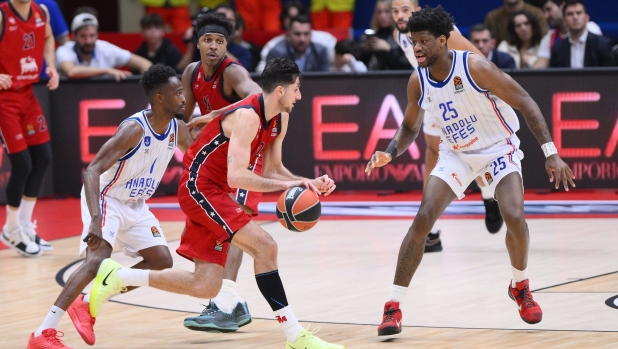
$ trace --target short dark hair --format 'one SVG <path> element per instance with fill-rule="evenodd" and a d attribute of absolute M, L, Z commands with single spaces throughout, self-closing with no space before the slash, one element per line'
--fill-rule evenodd
<path fill-rule="evenodd" d="M 584 12 L 585 13 L 587 14 L 587 8 L 585 4 L 582 0 L 566 0 L 565 3 L 565 4 L 562 10 L 563 16 L 565 15 L 567 7 L 572 6 L 576 6 L 574 5 L 580 4 L 583 6 Z"/>
<path fill-rule="evenodd" d="M 168 84 L 171 77 L 177 77 L 176 71 L 171 67 L 160 64 L 155 64 L 148 68 L 148 70 L 143 73 L 142 77 L 139 82 L 142 87 L 147 95 L 148 99 L 158 90 Z"/>
<path fill-rule="evenodd" d="M 287 30 L 287 28 L 284 28 L 284 21 L 287 16 L 288 18 L 288 14 L 291 8 L 295 8 L 299 11 L 297 15 L 310 15 L 309 11 L 305 4 L 300 1 L 296 0 L 290 1 L 284 1 L 283 3 L 281 12 L 279 18 L 282 31 L 283 30 Z"/>
<path fill-rule="evenodd" d="M 153 26 L 161 28 L 164 26 L 163 18 L 158 14 L 156 13 L 148 13 L 150 14 L 145 14 L 142 18 L 140 22 L 141 28 L 144 29 Z"/>
<path fill-rule="evenodd" d="M 260 81 L 264 93 L 272 93 L 277 86 L 282 86 L 286 87 L 294 83 L 298 77 L 302 82 L 302 75 L 296 63 L 288 58 L 282 57 L 277 57 L 267 62 L 267 63 L 261 75 Z"/>
<path fill-rule="evenodd" d="M 472 33 L 479 32 L 489 31 L 491 39 L 492 38 L 494 38 L 494 34 L 492 30 L 483 24 L 475 24 L 470 28 L 470 32 L 469 34 L 471 38 Z"/>
<path fill-rule="evenodd" d="M 208 12 L 199 16 L 196 20 L 196 32 L 200 33 L 200 29 L 207 25 L 214 24 L 223 27 L 227 32 L 229 37 L 234 34 L 234 26 L 231 21 L 228 20 L 223 13 Z"/>
<path fill-rule="evenodd" d="M 360 48 L 358 43 L 352 39 L 345 39 L 337 42 L 335 46 L 335 53 L 340 55 L 347 54 L 352 54 L 357 59 L 360 55 Z"/>
<path fill-rule="evenodd" d="M 292 18 L 289 23 L 289 27 L 286 29 L 290 29 L 295 21 L 301 24 L 311 24 L 311 21 L 309 16 L 307 15 L 301 14 L 297 16 Z"/>
<path fill-rule="evenodd" d="M 507 26 L 507 31 L 508 43 L 515 46 L 519 49 L 523 43 L 517 35 L 515 31 L 515 25 L 514 20 L 516 16 L 523 15 L 526 17 L 532 28 L 532 47 L 539 45 L 543 35 L 538 21 L 531 13 L 524 9 L 514 12 L 509 19 Z"/>
<path fill-rule="evenodd" d="M 539 4 L 541 8 L 548 2 L 552 2 L 558 6 L 560 6 L 567 0 L 542 0 Z"/>
<path fill-rule="evenodd" d="M 448 39 L 450 37 L 450 33 L 454 28 L 454 18 L 439 5 L 437 7 L 433 8 L 427 5 L 426 7 L 417 12 L 413 12 L 407 24 L 408 30 L 410 32 L 428 31 L 436 38 L 443 35 Z"/>

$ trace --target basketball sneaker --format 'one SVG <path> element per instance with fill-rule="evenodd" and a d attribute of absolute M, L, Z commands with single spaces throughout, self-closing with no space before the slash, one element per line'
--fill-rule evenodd
<path fill-rule="evenodd" d="M 89 307 L 91 316 L 96 318 L 104 302 L 114 295 L 126 290 L 123 280 L 117 276 L 117 270 L 123 266 L 109 258 L 108 259 L 103 260 L 97 272 L 90 295 L 90 300 Z"/>
<path fill-rule="evenodd" d="M 378 336 L 392 335 L 400 333 L 402 329 L 401 323 L 402 321 L 402 313 L 399 307 L 399 302 L 394 301 L 390 301 L 385 304 L 384 309 L 383 319 L 381 323 L 378 328 Z"/>
<path fill-rule="evenodd" d="M 493 234 L 497 233 L 501 228 L 504 221 L 501 215 L 498 203 L 495 199 L 483 199 L 484 204 L 486 213 L 485 222 L 486 227 L 489 232 Z"/>
<path fill-rule="evenodd" d="M 94 345 L 95 341 L 95 336 L 94 332 L 93 327 L 95 323 L 96 319 L 90 315 L 89 303 L 83 302 L 84 295 L 82 294 L 73 302 L 67 310 L 67 312 L 71 319 L 77 331 L 85 342 L 89 345 Z"/>
<path fill-rule="evenodd" d="M 345 349 L 345 346 L 329 343 L 327 342 L 314 335 L 314 334 L 320 330 L 320 327 L 315 328 L 313 331 L 309 332 L 309 325 L 306 330 L 305 328 L 299 333 L 295 342 L 291 344 L 288 340 L 286 344 L 286 349 Z"/>
<path fill-rule="evenodd" d="M 189 317 L 184 320 L 183 324 L 186 328 L 197 331 L 213 332 L 214 333 L 224 332 L 224 333 L 237 331 L 239 328 L 234 312 L 227 313 L 220 310 L 214 302 L 210 301 L 203 311 L 201 315 L 194 317 Z"/>
<path fill-rule="evenodd" d="M 246 302 L 238 302 L 235 308 L 233 309 L 232 314 L 234 315 L 236 323 L 237 323 L 239 328 L 246 325 L 252 322 L 252 318 L 249 312 L 248 307 Z"/>
<path fill-rule="evenodd" d="M 511 282 L 509 285 L 508 294 L 511 299 L 517 303 L 520 316 L 525 323 L 532 324 L 539 323 L 542 319 L 542 311 L 536 300 L 535 302 L 529 288 L 529 280 L 527 279 L 516 283 L 516 287 L 511 287 Z"/>
<path fill-rule="evenodd" d="M 442 251 L 442 248 L 440 236 L 441 230 L 438 230 L 435 234 L 430 232 L 427 237 L 426 240 L 424 250 L 425 253 Z"/>
<path fill-rule="evenodd" d="M 32 222 L 28 222 L 27 224 L 22 224 L 22 228 L 27 235 L 33 241 L 38 245 L 40 246 L 41 250 L 46 251 L 53 250 L 53 246 L 48 242 L 40 237 L 36 232 L 36 221 Z"/>
<path fill-rule="evenodd" d="M 26 349 L 74 349 L 65 345 L 59 337 L 64 336 L 64 333 L 55 331 L 57 330 L 50 328 L 42 331 L 42 333 L 39 337 L 34 337 L 34 333 L 31 333 Z M 58 335 L 59 332 L 62 335 Z"/>
<path fill-rule="evenodd" d="M 39 245 L 38 245 L 28 237 L 28 236 L 20 227 L 16 227 L 16 228 L 9 232 L 7 232 L 5 228 L 2 229 L 2 233 L 0 235 L 0 241 L 7 246 L 17 251 L 21 255 L 27 257 L 35 257 L 40 256 L 43 252 Z"/>

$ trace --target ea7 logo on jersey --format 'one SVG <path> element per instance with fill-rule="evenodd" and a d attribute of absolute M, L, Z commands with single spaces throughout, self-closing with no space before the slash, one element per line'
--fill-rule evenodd
<path fill-rule="evenodd" d="M 453 80 L 455 87 L 456 92 L 454 93 L 457 93 L 463 90 L 464 87 L 463 86 L 462 80 L 459 76 L 455 76 L 453 79 Z"/>

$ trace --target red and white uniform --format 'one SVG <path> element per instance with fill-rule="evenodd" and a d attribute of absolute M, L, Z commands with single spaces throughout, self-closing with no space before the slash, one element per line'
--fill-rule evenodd
<path fill-rule="evenodd" d="M 45 143 L 50 139 L 47 125 L 40 106 L 33 92 L 32 84 L 37 82 L 43 65 L 47 18 L 45 13 L 36 3 L 31 2 L 28 18 L 22 18 L 9 1 L 0 3 L 0 11 L 2 15 L 2 34 L 0 34 L 0 74 L 9 74 L 12 79 L 12 87 L 8 90 L 0 90 L 0 129 L 4 146 L 9 153 L 16 153 L 27 149 L 28 145 L 37 145 Z"/>
<path fill-rule="evenodd" d="M 201 61 L 197 63 L 193 71 L 191 84 L 194 97 L 200 109 L 201 114 L 205 115 L 214 110 L 218 110 L 234 103 L 240 100 L 225 96 L 223 74 L 224 70 L 229 66 L 238 63 L 226 57 L 221 62 L 210 79 L 206 80 L 204 74 Z M 232 189 L 231 194 L 235 196 L 236 201 L 252 209 L 256 216 L 258 212 L 258 205 L 263 193 L 256 192 L 252 192 L 242 189 Z M 251 165 L 250 170 L 259 175 L 262 175 L 262 159 L 260 158 L 257 163 Z"/>
<path fill-rule="evenodd" d="M 281 114 L 275 115 L 268 123 L 264 114 L 264 101 L 261 93 L 250 96 L 233 106 L 208 124 L 198 139 L 187 151 L 184 156 L 184 170 L 179 182 L 178 196 L 180 205 L 187 218 L 186 230 L 182 237 L 177 253 L 190 260 L 197 259 L 225 265 L 230 240 L 235 232 L 247 224 L 251 219 L 228 194 L 232 191 L 227 182 L 227 160 L 229 140 L 223 133 L 220 122 L 233 111 L 243 108 L 253 109 L 261 120 L 260 126 L 251 144 L 250 164 L 256 164 L 263 157 L 263 150 L 279 135 L 281 128 Z"/>

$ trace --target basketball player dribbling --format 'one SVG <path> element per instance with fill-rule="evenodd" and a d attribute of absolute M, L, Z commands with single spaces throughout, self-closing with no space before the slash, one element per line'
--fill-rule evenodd
<path fill-rule="evenodd" d="M 201 58 L 199 62 L 191 63 L 185 70 L 182 77 L 184 92 L 187 103 L 184 115 L 187 122 L 191 119 L 197 101 L 202 116 L 199 120 L 210 120 L 216 113 L 212 113 L 243 99 L 252 94 L 261 93 L 261 87 L 252 80 L 247 70 L 240 64 L 225 56 L 228 42 L 234 31 L 234 26 L 223 14 L 210 12 L 200 16 L 196 21 L 196 30 L 199 38 L 197 45 Z M 243 255 L 242 250 L 231 245 L 224 271 L 222 287 L 217 295 L 206 307 L 201 315 L 185 318 L 184 325 L 189 329 L 205 331 L 232 332 L 252 321 L 246 304 L 236 292 L 235 284 Z M 257 215 L 257 207 L 262 194 L 234 188 L 233 194 L 243 210 L 252 215 Z M 251 168 L 256 174 L 261 174 L 263 160 L 259 159 Z"/>
<path fill-rule="evenodd" d="M 393 0 L 391 3 L 391 12 L 396 25 L 393 35 L 395 40 L 403 50 L 410 63 L 416 70 L 419 66 L 408 34 L 407 23 L 412 13 L 421 9 L 419 5 L 419 0 Z M 425 110 L 423 128 L 424 138 L 426 143 L 425 162 L 426 167 L 424 181 L 424 187 L 426 187 L 429 175 L 434 168 L 438 158 L 439 147 L 441 132 L 439 123 L 436 121 L 435 116 Z M 483 184 L 481 178 L 477 178 L 476 182 L 481 191 L 486 213 L 485 222 L 487 230 L 491 233 L 497 233 L 503 225 L 503 220 L 497 202 L 494 200 L 488 187 Z M 463 50 L 481 54 L 472 43 L 463 36 L 455 26 L 450 33 L 449 48 L 456 50 Z M 428 236 L 426 241 L 425 252 L 437 252 L 442 250 L 442 246 L 440 236 L 440 230 L 434 226 Z"/>
<path fill-rule="evenodd" d="M 7 207 L 7 218 L 0 235 L 0 241 L 23 256 L 28 257 L 40 256 L 44 250 L 53 250 L 52 245 L 38 236 L 35 229 L 37 225 L 32 220 L 33 211 L 47 170 L 51 164 L 52 156 L 48 126 L 38 101 L 33 92 L 33 84 L 39 80 L 44 58 L 47 64 L 46 72 L 50 78 L 47 86 L 49 90 L 55 90 L 59 83 L 59 76 L 55 67 L 55 44 L 47 8 L 29 0 L 11 0 L 0 4 L 0 139 L 11 163 L 11 175 L 6 187 Z"/>
<path fill-rule="evenodd" d="M 433 8 L 427 7 L 413 14 L 408 23 L 409 33 L 419 67 L 411 76 L 407 86 L 408 102 L 403 122 L 385 152 L 377 151 L 367 165 L 366 172 L 370 175 L 374 168 L 384 166 L 410 146 L 417 136 L 422 126 L 421 110 L 426 110 L 437 117 L 442 132 L 438 163 L 430 175 L 419 211 L 401 245 L 389 301 L 385 304 L 382 323 L 378 328 L 378 335 L 389 335 L 401 332 L 402 314 L 400 308 L 412 278 L 422 259 L 425 239 L 436 220 L 453 200 L 462 198 L 464 190 L 474 178 L 481 176 L 497 200 L 506 208 L 502 213 L 507 227 L 506 244 L 510 259 L 513 278 L 508 287 L 508 294 L 517 304 L 520 317 L 531 325 L 542 320 L 542 311 L 530 292 L 527 268 L 529 233 L 524 213 L 521 161 L 523 154 L 519 148 L 520 141 L 515 133 L 519 128 L 519 121 L 512 107 L 521 111 L 529 128 L 538 140 L 546 157 L 545 167 L 551 181 L 555 181 L 556 188 L 563 182 L 565 190 L 574 185 L 572 171 L 558 155 L 544 119 L 537 105 L 522 87 L 483 56 L 464 51 L 449 50 L 447 44 L 454 20 L 442 7 Z"/>
<path fill-rule="evenodd" d="M 176 116 L 182 117 L 185 101 L 180 80 L 176 76 L 174 69 L 158 64 L 152 66 L 144 73 L 140 82 L 153 109 L 138 112 L 121 123 L 116 132 L 102 147 L 83 174 L 84 184 L 81 195 L 82 220 L 84 224 L 80 246 L 80 255 L 87 254 L 84 263 L 72 274 L 39 328 L 30 336 L 27 349 L 51 349 L 68 348 L 58 337 L 56 329 L 63 314 L 67 311 L 81 337 L 89 346 L 95 343 L 94 327 L 96 315 L 89 311 L 90 295 L 80 295 L 83 289 L 93 280 L 102 261 L 111 255 L 116 240 L 125 254 L 134 258 L 144 258 L 132 268 L 162 269 L 171 267 L 173 263 L 169 249 L 159 222 L 151 212 L 145 202 L 154 193 L 177 146 L 184 151 L 194 142 L 184 122 L 176 120 Z"/>
<path fill-rule="evenodd" d="M 106 300 L 127 286 L 148 286 L 171 292 L 185 294 L 201 298 L 210 298 L 216 295 L 221 286 L 228 247 L 230 242 L 253 257 L 257 286 L 271 307 L 286 336 L 288 349 L 340 349 L 344 346 L 327 343 L 301 327 L 288 304 L 284 288 L 277 268 L 277 245 L 271 236 L 252 220 L 251 216 L 242 210 L 234 199 L 229 196 L 230 188 L 243 188 L 258 192 L 271 192 L 299 186 L 329 195 L 335 188 L 334 182 L 326 175 L 312 180 L 294 175 L 283 166 L 281 153 L 290 113 L 294 105 L 301 97 L 299 87 L 302 76 L 295 62 L 285 58 L 277 58 L 268 62 L 261 76 L 263 93 L 251 96 L 232 106 L 206 126 L 199 138 L 186 153 L 184 159 L 185 168 L 179 183 L 179 200 L 181 208 L 187 216 L 186 229 L 177 252 L 195 263 L 195 272 L 176 269 L 157 271 L 127 269 L 110 259 L 105 260 L 99 269 L 92 291 L 90 309 L 95 316 Z M 249 170 L 249 164 L 255 163 L 260 156 L 264 158 L 262 176 Z"/>

